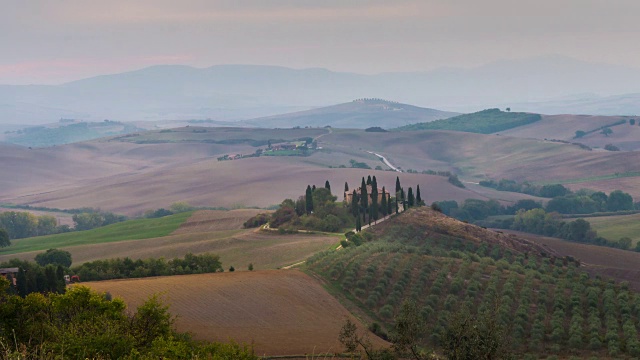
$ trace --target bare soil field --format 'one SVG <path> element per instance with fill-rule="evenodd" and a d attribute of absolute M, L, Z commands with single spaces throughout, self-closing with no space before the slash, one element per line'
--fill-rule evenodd
<path fill-rule="evenodd" d="M 208 232 L 226 230 L 238 230 L 243 229 L 243 225 L 245 221 L 254 216 L 265 211 L 257 209 L 240 209 L 231 211 L 215 210 L 203 210 L 194 212 L 192 216 L 187 219 L 177 230 L 173 232 L 173 235 Z"/>
<path fill-rule="evenodd" d="M 627 120 L 627 117 L 616 116 L 578 115 L 565 114 L 561 115 L 543 115 L 541 120 L 537 122 L 500 132 L 501 135 L 535 139 L 551 139 L 582 142 L 587 138 L 572 140 L 575 136 L 575 132 L 580 130 L 587 132 L 615 123 L 621 120 Z M 617 129 L 622 129 L 625 124 L 612 127 L 615 135 Z M 636 123 L 636 127 L 640 130 L 640 126 Z M 625 126 L 629 127 L 628 122 Z M 622 131 L 617 132 L 622 133 Z"/>
<path fill-rule="evenodd" d="M 297 270 L 272 270 L 264 271 L 223 273 L 95 282 L 82 284 L 101 292 L 109 292 L 115 297 L 121 297 L 130 308 L 137 307 L 153 294 L 160 294 L 170 306 L 170 312 L 177 316 L 176 326 L 178 330 L 191 332 L 197 340 L 224 341 L 232 340 L 253 345 L 258 355 L 284 355 L 313 354 L 344 351 L 337 339 L 340 329 L 346 319 L 354 320 L 360 329 L 367 328 L 356 319 L 313 278 Z M 377 346 L 384 346 L 385 342 L 370 334 Z"/>
<path fill-rule="evenodd" d="M 640 269 L 638 269 L 638 263 L 640 263 L 640 253 L 618 249 L 570 242 L 565 240 L 514 231 L 504 230 L 505 233 L 515 234 L 519 237 L 524 238 L 548 248 L 552 249 L 561 256 L 571 256 L 581 261 L 583 267 L 592 274 L 610 278 L 620 281 L 628 281 L 636 291 L 640 291 Z"/>
<path fill-rule="evenodd" d="M 486 199 L 495 196 L 504 201 L 514 201 L 527 196 L 507 193 L 495 194 L 472 189 L 461 189 L 449 184 L 444 177 L 362 169 L 336 168 L 341 165 L 349 165 L 349 160 L 364 161 L 372 167 L 386 165 L 366 151 L 374 151 L 386 157 L 393 164 L 405 170 L 448 170 L 461 174 L 464 180 L 476 181 L 484 178 L 538 181 L 554 181 L 629 172 L 640 171 L 640 153 L 624 152 L 588 151 L 572 145 L 502 136 L 440 131 L 370 133 L 360 130 L 334 129 L 333 133 L 322 137 L 319 143 L 323 149 L 307 157 L 265 157 L 226 161 L 217 161 L 218 156 L 235 152 L 253 153 L 256 148 L 247 144 L 223 144 L 206 142 L 224 138 L 221 131 L 164 133 L 156 132 L 144 136 L 186 136 L 185 142 L 142 144 L 124 142 L 137 138 L 106 139 L 45 149 L 30 149 L 1 145 L 0 160 L 7 168 L 0 176 L 1 202 L 61 208 L 95 207 L 128 215 L 138 215 L 149 209 L 167 207 L 173 202 L 186 201 L 195 206 L 233 208 L 259 207 L 264 208 L 278 204 L 285 198 L 295 198 L 302 195 L 307 184 L 323 185 L 328 179 L 340 197 L 344 182 L 348 182 L 352 189 L 358 185 L 362 176 L 376 174 L 379 183 L 390 189 L 395 187 L 395 178 L 398 174 L 404 187 L 420 185 L 423 196 L 428 203 L 441 200 L 463 201 L 468 198 Z M 262 129 L 228 129 L 236 139 L 256 137 L 263 140 L 285 134 L 286 130 L 273 130 L 271 135 L 262 134 Z M 327 129 L 308 129 L 316 132 L 306 133 L 299 129 L 297 135 L 325 133 Z"/>

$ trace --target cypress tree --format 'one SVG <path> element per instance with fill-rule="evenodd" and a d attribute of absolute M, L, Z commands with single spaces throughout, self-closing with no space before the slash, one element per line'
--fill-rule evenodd
<path fill-rule="evenodd" d="M 396 182 L 396 186 L 395 190 L 396 196 L 397 197 L 399 192 L 400 192 L 402 188 L 401 189 L 399 177 L 397 175 Z"/>
<path fill-rule="evenodd" d="M 372 185 L 371 183 L 372 188 L 371 193 L 371 203 L 370 216 L 374 218 L 373 219 L 374 221 L 378 219 L 379 209 L 378 198 L 378 194 L 377 181 L 375 175 L 372 179 Z"/>
<path fill-rule="evenodd" d="M 367 189 L 365 181 L 363 176 L 362 180 L 360 196 L 360 203 L 361 211 L 363 215 L 363 223 L 365 220 L 365 216 L 368 209 L 368 196 Z"/>
<path fill-rule="evenodd" d="M 16 280 L 16 282 L 18 293 L 21 297 L 25 297 L 28 294 L 27 289 L 27 280 L 26 275 L 23 269 L 19 268 Z"/>
<path fill-rule="evenodd" d="M 393 211 L 392 205 L 393 206 L 390 196 L 387 201 L 387 207 L 388 205 L 387 214 L 390 215 L 394 212 Z"/>
<path fill-rule="evenodd" d="M 359 216 L 357 216 L 356 219 L 356 232 L 360 232 L 361 230 L 361 221 Z"/>
<path fill-rule="evenodd" d="M 383 217 L 384 217 L 388 214 L 387 210 L 388 210 L 387 198 L 385 188 L 383 185 L 382 192 L 382 197 L 380 206 Z"/>
<path fill-rule="evenodd" d="M 312 192 L 316 190 L 316 186 L 314 184 L 312 187 Z"/>
<path fill-rule="evenodd" d="M 60 265 L 58 265 L 56 271 L 56 278 L 58 287 L 57 288 L 57 293 L 64 293 L 66 288 L 66 284 L 64 278 L 64 268 Z"/>
<path fill-rule="evenodd" d="M 422 206 L 423 204 L 423 202 L 421 196 L 420 189 L 419 185 L 417 185 L 416 196 L 416 205 L 418 206 Z"/>
<path fill-rule="evenodd" d="M 306 190 L 305 197 L 306 207 L 306 211 L 307 215 L 311 214 L 311 213 L 313 210 L 313 191 L 310 185 L 309 187 L 309 184 Z"/>
<path fill-rule="evenodd" d="M 400 200 L 402 204 L 403 208 L 403 211 L 406 210 L 407 206 L 406 205 L 406 200 L 405 193 L 403 188 L 401 188 L 400 193 Z"/>
<path fill-rule="evenodd" d="M 352 215 L 357 218 L 359 218 L 359 200 L 358 195 L 356 190 L 354 189 L 352 193 L 351 210 Z"/>
<path fill-rule="evenodd" d="M 345 193 L 349 191 L 349 187 L 347 182 L 345 182 L 344 191 Z"/>
<path fill-rule="evenodd" d="M 331 191 L 331 187 L 329 182 L 327 179 L 325 183 L 325 188 L 329 190 L 330 191 Z"/>
<path fill-rule="evenodd" d="M 399 212 L 398 198 L 396 196 L 395 201 L 395 213 L 398 214 Z"/>
<path fill-rule="evenodd" d="M 409 208 L 414 207 L 415 203 L 415 200 L 412 188 L 410 187 L 409 186 L 408 193 L 408 204 Z"/>
<path fill-rule="evenodd" d="M 45 273 L 46 281 L 45 290 L 52 293 L 57 292 L 58 287 L 58 283 L 56 277 L 56 273 L 54 268 L 53 265 L 47 265 L 45 269 Z"/>
<path fill-rule="evenodd" d="M 371 185 L 372 181 L 371 175 L 369 175 L 366 182 L 366 185 Z"/>

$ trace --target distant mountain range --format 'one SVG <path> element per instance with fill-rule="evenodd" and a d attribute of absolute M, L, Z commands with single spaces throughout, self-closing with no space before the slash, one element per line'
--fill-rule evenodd
<path fill-rule="evenodd" d="M 545 113 L 570 112 L 574 113 L 623 114 L 640 113 L 640 102 L 629 100 L 626 96 L 608 98 L 614 95 L 640 92 L 640 69 L 602 64 L 594 64 L 557 56 L 503 61 L 471 69 L 446 68 L 428 72 L 386 73 L 374 75 L 334 72 L 324 69 L 306 69 L 298 70 L 281 67 L 246 65 L 223 65 L 200 69 L 187 66 L 155 66 L 136 71 L 95 77 L 59 85 L 0 85 L 0 124 L 49 123 L 64 118 L 100 121 L 107 119 L 120 121 L 174 119 L 240 120 L 304 110 L 346 102 L 359 98 L 383 98 L 425 107 L 461 112 L 468 112 L 497 107 L 510 107 L 515 111 L 531 111 Z"/>
<path fill-rule="evenodd" d="M 251 126 L 273 128 L 285 128 L 294 126 L 309 127 L 329 126 L 339 128 L 365 128 L 372 127 L 391 128 L 409 124 L 430 122 L 436 120 L 449 118 L 459 113 L 448 112 L 378 99 L 360 99 L 346 103 L 304 111 L 266 117 L 244 121 L 242 122 Z"/>

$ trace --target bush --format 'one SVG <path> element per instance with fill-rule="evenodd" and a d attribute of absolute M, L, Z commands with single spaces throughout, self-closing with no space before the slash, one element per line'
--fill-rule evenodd
<path fill-rule="evenodd" d="M 71 266 L 72 262 L 71 254 L 67 251 L 56 249 L 50 249 L 43 253 L 36 255 L 35 259 L 36 263 L 41 266 L 45 266 L 50 264 L 55 265 L 60 265 L 67 268 Z"/>

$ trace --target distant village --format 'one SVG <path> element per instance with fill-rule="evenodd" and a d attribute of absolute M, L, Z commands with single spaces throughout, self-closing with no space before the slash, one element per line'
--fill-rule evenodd
<path fill-rule="evenodd" d="M 240 153 L 226 154 L 216 159 L 219 161 L 224 161 L 237 160 L 247 158 L 265 156 L 307 156 L 313 153 L 317 148 L 317 143 L 310 138 L 298 141 L 277 143 L 278 144 L 273 144 L 269 141 L 266 149 L 259 148 L 255 152 L 248 154 L 238 154 Z"/>

